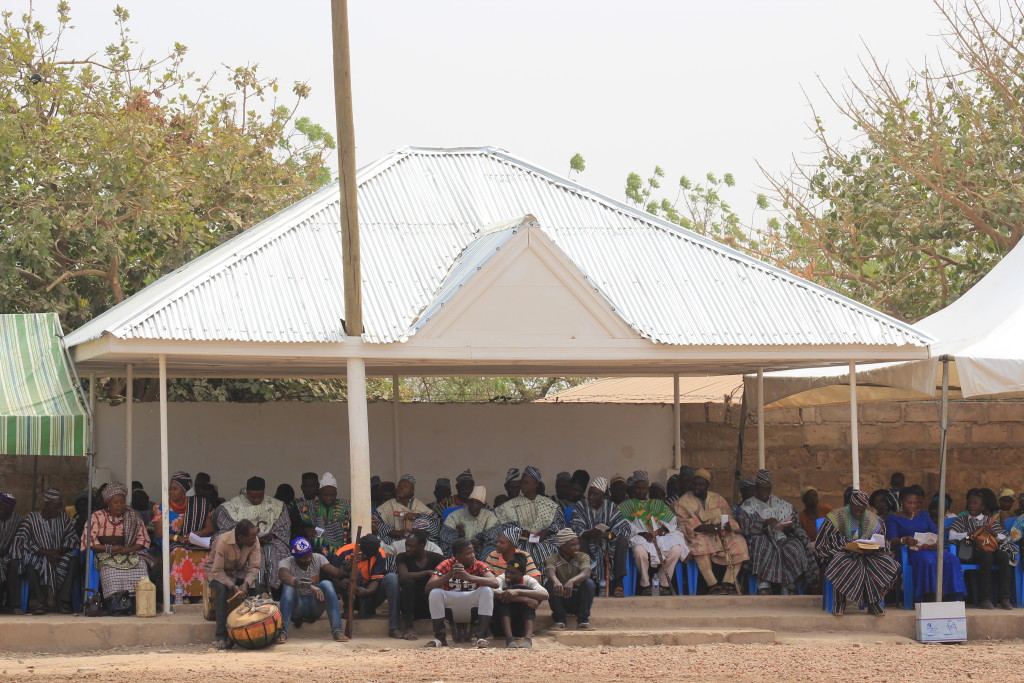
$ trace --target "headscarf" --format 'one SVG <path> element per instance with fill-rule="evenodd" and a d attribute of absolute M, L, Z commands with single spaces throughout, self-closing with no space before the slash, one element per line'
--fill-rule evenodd
<path fill-rule="evenodd" d="M 188 472 L 182 471 L 178 471 L 171 475 L 170 480 L 174 483 L 178 484 L 186 493 L 192 489 L 193 481 Z"/>
<path fill-rule="evenodd" d="M 503 535 L 514 545 L 518 545 L 523 532 L 522 533 L 522 528 L 512 523 L 508 523 L 503 526 L 499 535 Z"/>
<path fill-rule="evenodd" d="M 570 473 L 566 471 L 561 471 L 556 476 L 556 481 L 571 481 L 572 477 Z"/>
<path fill-rule="evenodd" d="M 319 488 L 322 489 L 325 487 L 329 486 L 333 487 L 337 489 L 337 481 L 333 474 L 329 472 L 325 472 L 319 479 Z"/>
<path fill-rule="evenodd" d="M 759 469 L 756 474 L 755 479 L 755 484 L 760 485 L 771 485 L 772 479 L 770 471 L 763 469 Z"/>
<path fill-rule="evenodd" d="M 43 491 L 43 496 L 44 500 L 53 501 L 60 500 L 62 496 L 61 492 L 56 488 L 50 488 Z M 124 493 L 127 494 L 127 490 L 125 489 Z M 104 499 L 107 500 L 106 496 Z M 123 487 L 123 483 L 121 486 Z"/>
<path fill-rule="evenodd" d="M 312 546 L 308 539 L 300 536 L 293 540 L 291 546 L 291 553 L 294 558 L 299 558 L 307 556 L 313 552 Z"/>
<path fill-rule="evenodd" d="M 998 493 L 998 498 L 1008 497 L 1013 498 L 1015 495 L 1014 491 L 1008 488 L 1004 488 Z"/>
<path fill-rule="evenodd" d="M 705 479 L 710 485 L 711 481 L 711 474 L 706 468 L 696 469 L 692 477 L 699 477 Z"/>
<path fill-rule="evenodd" d="M 473 480 L 474 478 L 469 467 L 465 470 L 456 477 L 456 483 L 466 480 Z"/>
<path fill-rule="evenodd" d="M 738 485 L 739 489 L 750 488 L 755 487 L 755 480 L 751 478 L 744 478 L 739 481 Z"/>
<path fill-rule="evenodd" d="M 589 487 L 591 488 L 595 488 L 602 492 L 606 492 L 608 487 L 608 481 L 603 477 L 596 477 L 590 482 Z"/>
<path fill-rule="evenodd" d="M 266 488 L 265 480 L 261 477 L 257 476 L 253 476 L 247 480 L 245 490 L 248 491 L 264 491 Z"/>
<path fill-rule="evenodd" d="M 556 534 L 556 540 L 559 547 L 564 545 L 574 539 L 578 538 L 577 534 L 570 528 L 562 528 Z"/>
<path fill-rule="evenodd" d="M 416 478 L 414 475 L 406 473 L 401 476 L 400 481 L 404 480 L 411 482 L 415 487 L 416 483 Z"/>
<path fill-rule="evenodd" d="M 526 467 L 523 472 L 523 476 L 529 476 L 539 482 L 542 480 L 542 474 L 540 469 L 536 467 L 531 465 Z"/>
<path fill-rule="evenodd" d="M 512 467 L 508 469 L 505 478 L 505 483 L 512 481 L 518 480 L 521 476 L 519 468 Z"/>
<path fill-rule="evenodd" d="M 870 503 L 870 499 L 867 493 L 861 490 L 854 490 L 851 495 L 850 502 L 850 506 L 868 507 Z"/>
<path fill-rule="evenodd" d="M 816 487 L 808 485 L 803 487 L 800 491 L 800 497 L 802 498 L 807 492 L 812 491 L 818 492 L 818 489 Z"/>
<path fill-rule="evenodd" d="M 114 481 L 109 483 L 104 489 L 102 495 L 104 502 L 109 503 L 112 498 L 117 495 L 121 495 L 127 497 L 128 491 L 126 485 L 120 482 Z"/>
<path fill-rule="evenodd" d="M 17 500 L 13 494 L 8 493 L 4 492 L 5 493 L 0 493 L 0 505 L 13 509 L 16 505 Z"/>
<path fill-rule="evenodd" d="M 679 477 L 685 477 L 687 476 L 692 477 L 696 474 L 696 470 L 692 467 L 688 466 L 682 466 L 679 470 Z"/>

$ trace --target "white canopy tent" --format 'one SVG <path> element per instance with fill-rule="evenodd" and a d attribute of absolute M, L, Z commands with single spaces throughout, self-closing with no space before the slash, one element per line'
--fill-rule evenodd
<path fill-rule="evenodd" d="M 915 327 L 934 339 L 931 358 L 917 361 L 865 365 L 853 373 L 835 368 L 804 368 L 745 377 L 746 389 L 757 395 L 760 409 L 835 404 L 850 401 L 894 401 L 938 398 L 941 402 L 939 519 L 943 519 L 945 511 L 946 469 L 950 398 L 1024 398 L 1024 282 L 1024 246 L 1017 245 L 978 283 L 949 306 L 916 323 Z M 942 537 L 940 533 L 937 585 L 943 585 Z M 856 434 L 856 421 L 850 426 Z"/>
<path fill-rule="evenodd" d="M 865 361 L 927 359 L 929 339 L 907 324 L 642 211 L 603 196 L 495 147 L 443 149 L 405 148 L 367 166 L 357 174 L 365 325 L 359 337 L 345 334 L 338 187 L 324 188 L 169 274 L 76 330 L 67 339 L 81 370 L 101 376 L 159 376 L 163 388 L 168 377 L 345 377 L 348 359 L 365 361 L 365 373 L 378 376 L 421 375 L 702 375 Z M 162 470 L 167 474 L 168 452 L 165 390 L 159 391 Z M 353 525 L 369 526 L 368 496 L 363 507 L 353 500 Z"/>

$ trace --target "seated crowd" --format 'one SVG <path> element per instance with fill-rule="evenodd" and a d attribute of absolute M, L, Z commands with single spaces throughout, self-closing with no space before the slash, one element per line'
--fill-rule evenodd
<path fill-rule="evenodd" d="M 416 497 L 416 477 L 406 474 L 396 483 L 371 478 L 372 529 L 353 539 L 350 502 L 338 497 L 337 481 L 331 473 L 301 475 L 300 497 L 285 483 L 267 498 L 265 479 L 253 475 L 236 497 L 221 500 L 208 475 L 177 472 L 170 477 L 168 511 L 150 503 L 141 486 L 110 482 L 96 492 L 91 518 L 85 491 L 66 509 L 60 491 L 46 489 L 40 510 L 18 516 L 14 496 L 0 493 L 0 603 L 5 611 L 20 611 L 22 584 L 27 582 L 30 613 L 70 612 L 74 582 L 88 569 L 97 569 L 104 599 L 122 591 L 132 598 L 143 576 L 160 582 L 161 543 L 169 542 L 171 594 L 175 602 L 199 602 L 206 591 L 217 625 L 215 646 L 228 647 L 226 620 L 229 607 L 248 595 L 267 593 L 280 601 L 283 623 L 277 642 L 287 642 L 289 631 L 326 614 L 334 640 L 345 641 L 342 615 L 350 599 L 357 614 L 370 617 L 386 601 L 391 637 L 415 640 L 414 620 L 432 619 L 434 634 L 427 647 L 447 646 L 449 624 L 453 640 L 487 648 L 492 633 L 511 647 L 531 647 L 537 610 L 548 601 L 555 630 L 565 629 L 571 614 L 578 629 L 591 631 L 590 616 L 595 597 L 676 592 L 676 567 L 692 560 L 708 594 L 739 594 L 749 582 L 758 594 L 817 592 L 826 579 L 834 590 L 833 612 L 840 616 L 851 602 L 878 616 L 900 572 L 904 546 L 917 602 L 936 597 L 937 498 L 926 508 L 926 492 L 894 473 L 889 488 L 869 493 L 848 488 L 841 508 L 825 506 L 812 486 L 801 491 L 802 511 L 772 493 L 772 478 L 767 469 L 739 482 L 740 500 L 735 506 L 712 490 L 709 471 L 684 467 L 664 484 L 652 482 L 646 472 L 593 478 L 585 470 L 559 473 L 549 498 L 539 468 L 509 469 L 502 494 L 491 503 L 469 468 L 456 477 L 454 495 L 448 478 L 437 479 L 429 504 Z M 982 488 L 968 491 L 964 512 L 947 514 L 948 540 L 959 545 L 945 549 L 942 598 L 962 601 L 967 595 L 960 562 L 980 565 L 975 602 L 981 608 L 1011 608 L 1013 574 L 1024 529 L 1024 496 Z M 162 539 L 166 514 L 170 539 Z M 635 567 L 635 585 L 624 584 Z"/>

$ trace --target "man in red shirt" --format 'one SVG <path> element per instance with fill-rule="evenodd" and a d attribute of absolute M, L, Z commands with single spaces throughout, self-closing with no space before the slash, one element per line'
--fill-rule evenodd
<path fill-rule="evenodd" d="M 489 647 L 487 635 L 493 610 L 493 589 L 498 588 L 498 582 L 486 564 L 476 559 L 473 545 L 469 539 L 459 538 L 452 543 L 452 557 L 438 565 L 426 586 L 431 616 L 433 622 L 435 637 L 425 647 L 440 647 L 447 646 L 445 623 L 445 610 L 451 608 L 457 634 L 460 628 L 467 634 L 473 608 L 477 608 L 479 619 L 476 641 L 477 648 Z"/>

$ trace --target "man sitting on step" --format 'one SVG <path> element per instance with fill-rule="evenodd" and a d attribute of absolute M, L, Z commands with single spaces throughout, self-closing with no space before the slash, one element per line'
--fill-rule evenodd
<path fill-rule="evenodd" d="M 476 641 L 477 648 L 490 647 L 487 635 L 493 610 L 493 590 L 498 587 L 498 582 L 486 564 L 476 559 L 471 540 L 458 537 L 452 544 L 452 556 L 437 566 L 427 584 L 429 606 L 434 629 L 434 639 L 427 643 L 426 647 L 447 647 L 445 620 L 446 609 L 452 609 L 456 642 L 467 641 L 473 608 L 477 610 L 479 619 Z"/>
<path fill-rule="evenodd" d="M 314 552 L 310 540 L 299 536 L 291 543 L 291 556 L 279 562 L 279 576 L 282 586 L 281 608 L 282 626 L 276 640 L 279 645 L 287 642 L 289 626 L 293 619 L 295 627 L 299 628 L 304 622 L 313 623 L 326 611 L 334 640 L 340 642 L 348 641 L 342 630 L 339 600 L 331 578 L 342 578 L 342 572 L 332 565 L 324 555 Z"/>
<path fill-rule="evenodd" d="M 505 573 L 497 577 L 499 587 L 495 592 L 495 616 L 499 619 L 501 631 L 505 638 L 507 648 L 532 648 L 536 610 L 542 601 L 548 599 L 548 593 L 538 581 L 526 574 L 529 561 L 524 553 L 517 552 L 507 564 Z M 523 637 L 522 646 L 516 643 L 515 637 Z"/>
<path fill-rule="evenodd" d="M 545 587 L 548 591 L 554 625 L 552 630 L 564 630 L 566 626 L 566 613 L 576 614 L 578 630 L 594 630 L 590 623 L 590 614 L 596 591 L 596 585 L 591 576 L 591 562 L 589 556 L 579 551 L 580 545 L 578 536 L 570 528 L 559 530 L 555 537 L 559 547 L 557 552 L 547 558 Z"/>

